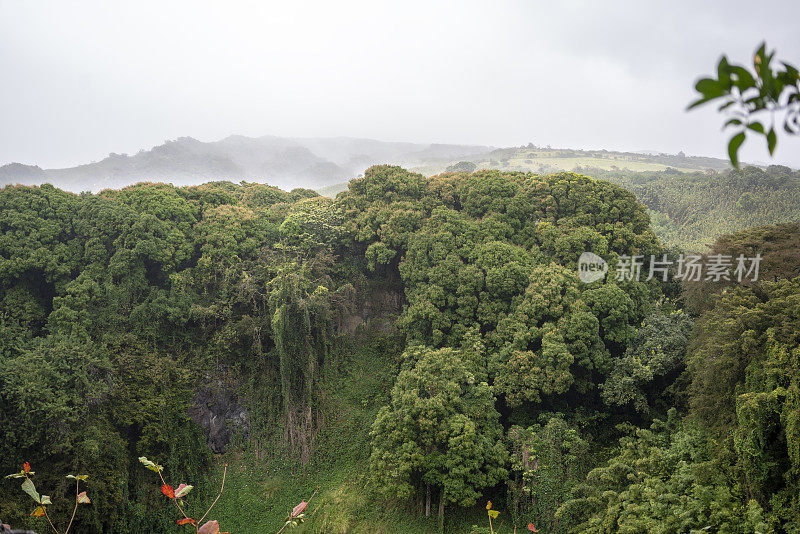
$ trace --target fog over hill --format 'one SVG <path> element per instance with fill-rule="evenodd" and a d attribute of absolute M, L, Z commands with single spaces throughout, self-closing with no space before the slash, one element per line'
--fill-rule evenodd
<path fill-rule="evenodd" d="M 676 169 L 684 171 L 722 171 L 729 168 L 729 161 L 721 159 L 654 152 L 625 152 L 543 147 L 530 144 L 517 147 L 497 148 L 492 146 L 396 142 L 344 137 L 316 138 L 292 138 L 269 136 L 255 138 L 233 135 L 218 141 L 205 142 L 189 137 L 182 137 L 133 155 L 111 153 L 101 161 L 60 169 L 43 169 L 38 166 L 10 163 L 0 167 L 0 186 L 10 184 L 36 185 L 50 183 L 62 189 L 76 192 L 118 188 L 144 181 L 173 183 L 177 187 L 221 180 L 265 183 L 289 190 L 296 187 L 313 188 L 332 195 L 343 189 L 345 184 L 374 164 L 394 164 L 428 175 L 454 170 L 467 170 L 463 165 L 476 169 L 494 168 L 504 170 L 531 171 L 542 174 L 560 171 L 587 172 L 591 169 L 645 171 Z"/>
<path fill-rule="evenodd" d="M 118 188 L 142 181 L 160 181 L 172 183 L 178 186 L 196 184 L 214 180 L 247 181 L 267 183 L 286 189 L 297 187 L 319 188 L 349 180 L 374 164 L 389 163 L 410 167 L 439 164 L 460 159 L 469 159 L 494 149 L 486 146 L 386 142 L 367 139 L 345 138 L 288 138 L 269 136 L 256 138 L 234 135 L 218 141 L 205 142 L 189 137 L 182 137 L 133 155 L 113 153 L 101 161 L 62 169 L 43 169 L 37 166 L 12 163 L 0 167 L 0 185 L 13 184 L 35 185 L 49 183 L 66 190 L 77 192 L 89 190 L 95 192 L 107 188 Z"/>

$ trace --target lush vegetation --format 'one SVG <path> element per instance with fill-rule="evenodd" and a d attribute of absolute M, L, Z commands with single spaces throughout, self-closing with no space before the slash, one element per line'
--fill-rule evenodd
<path fill-rule="evenodd" d="M 46 513 L 63 518 L 74 486 L 61 473 L 84 472 L 91 504 L 77 508 L 73 529 L 80 532 L 173 532 L 177 516 L 139 457 L 154 458 L 177 481 L 192 481 L 196 487 L 181 497 L 193 511 L 214 500 L 224 479 L 225 491 L 213 509 L 219 528 L 233 532 L 276 532 L 302 498 L 315 495 L 298 530 L 308 532 L 512 532 L 514 528 L 542 532 L 790 532 L 800 529 L 800 268 L 797 224 L 756 229 L 718 239 L 714 251 L 766 251 L 762 281 L 743 285 L 606 279 L 586 284 L 578 279 L 577 258 L 587 250 L 614 264 L 620 256 L 665 254 L 642 200 L 649 182 L 627 184 L 632 190 L 574 173 L 541 174 L 463 169 L 429 178 L 392 166 L 376 166 L 333 200 L 307 190 L 284 191 L 259 184 L 218 182 L 183 188 L 154 183 L 78 196 L 49 187 L 3 187 L 0 200 L 0 468 L 16 474 L 25 461 L 36 467 L 37 485 L 54 489 Z M 213 439 L 228 411 L 210 422 L 196 416 L 197 407 L 215 409 L 203 391 L 234 397 L 246 407 L 247 419 L 224 421 L 230 430 L 224 453 Z M 11 480 L 0 494 L 0 517 L 8 524 L 46 529 Z M 651 211 L 667 214 L 696 190 L 653 189 Z M 796 190 L 796 174 L 776 168 L 729 174 L 733 184 L 768 176 Z M 749 184 L 754 203 L 784 203 L 790 221 L 789 201 Z"/>
<path fill-rule="evenodd" d="M 737 170 L 711 171 L 682 171 L 675 167 L 663 166 L 659 169 L 644 171 L 603 167 L 595 161 L 587 160 L 584 164 L 569 163 L 561 166 L 588 176 L 618 184 L 634 193 L 638 201 L 648 208 L 653 230 L 662 244 L 668 248 L 699 252 L 707 251 L 719 236 L 740 231 L 756 226 L 800 220 L 800 173 L 784 166 L 772 165 L 765 169 L 750 166 Z M 537 170 L 536 164 L 515 164 L 509 160 L 511 166 L 505 165 L 503 160 L 495 163 L 493 168 L 523 170 Z M 449 170 L 474 170 L 477 166 L 469 161 L 451 165 Z M 347 183 L 319 190 L 325 194 L 335 194 L 347 189 Z M 546 166 L 541 170 L 553 173 L 559 169 Z"/>
<path fill-rule="evenodd" d="M 741 231 L 752 227 L 800 220 L 800 172 L 783 166 L 773 165 L 763 169 L 751 166 L 719 173 L 703 172 L 685 173 L 673 171 L 635 173 L 622 171 L 610 172 L 592 169 L 582 171 L 596 178 L 612 181 L 631 191 L 649 209 L 653 230 L 665 246 L 699 252 L 707 251 L 719 236 Z"/>

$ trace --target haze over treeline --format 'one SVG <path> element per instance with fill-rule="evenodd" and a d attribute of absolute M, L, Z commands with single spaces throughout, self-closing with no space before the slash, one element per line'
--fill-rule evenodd
<path fill-rule="evenodd" d="M 327 195 L 339 192 L 349 180 L 363 174 L 366 169 L 375 164 L 394 164 L 412 168 L 427 175 L 453 170 L 500 168 L 545 173 L 562 170 L 590 172 L 588 169 L 652 171 L 675 169 L 687 171 L 729 169 L 729 162 L 719 159 L 686 156 L 683 152 L 674 155 L 649 152 L 584 151 L 527 144 L 519 147 L 499 148 L 485 146 L 387 142 L 369 139 L 343 138 L 298 138 L 230 136 L 219 141 L 205 142 L 189 137 L 182 137 L 130 155 L 113 153 L 99 161 L 61 169 L 44 169 L 39 166 L 14 163 L 0 166 L 0 186 L 7 184 L 36 185 L 47 183 L 72 192 L 91 191 L 123 187 L 143 181 L 172 183 L 180 186 L 195 185 L 218 180 L 259 182 L 287 189 L 300 187 L 322 189 Z"/>
<path fill-rule="evenodd" d="M 163 181 L 181 185 L 197 185 L 214 180 L 253 181 L 290 189 L 297 187 L 321 187 L 348 181 L 373 165 L 386 162 L 410 166 L 475 157 L 490 151 L 491 147 L 482 146 L 384 142 L 367 139 L 339 138 L 295 138 L 230 136 L 219 141 L 205 143 L 190 137 L 182 137 L 132 155 L 112 153 L 100 161 L 63 169 L 43 169 L 37 166 L 13 164 L 0 167 L 0 185 L 16 183 L 34 185 L 48 182 L 74 192 L 122 187 L 142 181 Z"/>

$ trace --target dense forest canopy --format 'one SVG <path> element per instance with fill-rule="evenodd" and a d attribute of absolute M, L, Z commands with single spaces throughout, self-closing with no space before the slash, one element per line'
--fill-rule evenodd
<path fill-rule="evenodd" d="M 797 173 L 784 168 L 748 168 L 728 175 L 723 204 L 700 177 L 616 173 L 606 181 L 568 172 L 552 174 L 468 169 L 428 177 L 393 166 L 374 166 L 333 200 L 306 189 L 286 191 L 256 183 L 213 182 L 191 188 L 152 183 L 77 195 L 51 187 L 5 186 L 0 193 L 0 467 L 13 474 L 25 460 L 37 467 L 37 483 L 64 497 L 63 472 L 87 472 L 92 503 L 76 516 L 78 532 L 172 532 L 175 520 L 136 458 L 156 458 L 181 479 L 194 481 L 198 495 L 209 495 L 223 460 L 231 463 L 231 491 L 221 498 L 218 519 L 226 531 L 276 531 L 290 499 L 280 488 L 319 492 L 317 511 L 301 530 L 327 532 L 485 532 L 485 500 L 492 499 L 508 525 L 535 525 L 539 532 L 793 532 L 800 528 L 800 275 Z M 625 256 L 658 257 L 720 235 L 712 252 L 764 254 L 763 278 L 745 285 L 606 278 L 586 284 L 578 277 L 578 256 L 590 251 L 612 265 Z M 0 518 L 15 525 L 46 526 L 7 483 L 0 495 Z M 794 221 L 730 234 L 730 202 L 738 202 L 748 226 Z M 659 239 L 654 229 L 667 225 L 673 239 Z M 67 513 L 55 499 L 51 514 Z"/>
<path fill-rule="evenodd" d="M 638 201 L 648 208 L 653 230 L 665 247 L 705 253 L 719 236 L 758 226 L 800 220 L 800 172 L 781 165 L 772 165 L 765 167 L 746 166 L 738 170 L 716 166 L 698 165 L 699 169 L 679 161 L 698 158 L 681 158 L 665 161 L 664 165 L 639 168 L 632 164 L 659 158 L 627 153 L 629 160 L 621 161 L 610 159 L 613 154 L 597 151 L 587 154 L 576 152 L 570 157 L 563 151 L 520 148 L 496 150 L 496 159 L 489 161 L 462 161 L 446 167 L 448 172 L 471 172 L 483 168 L 496 168 L 504 171 L 548 173 L 560 172 L 564 169 L 619 185 L 634 193 Z M 347 189 L 347 183 L 320 189 L 321 193 L 333 195 Z M 417 167 L 420 172 L 442 171 L 445 167 Z M 537 158 L 551 153 L 556 160 L 539 163 Z"/>
<path fill-rule="evenodd" d="M 696 172 L 686 173 L 671 171 L 637 173 L 622 171 L 613 172 L 594 170 L 583 171 L 594 177 L 611 181 L 633 192 L 639 201 L 649 209 L 653 228 L 665 246 L 706 252 L 720 235 L 737 232 L 757 226 L 800 220 L 800 172 L 781 165 L 771 165 L 765 169 L 750 166 L 721 173 Z"/>

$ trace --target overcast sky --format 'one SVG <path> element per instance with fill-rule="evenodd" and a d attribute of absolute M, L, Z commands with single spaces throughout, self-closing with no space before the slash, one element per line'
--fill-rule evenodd
<path fill-rule="evenodd" d="M 517 145 L 530 142 L 557 147 L 650 150 L 725 157 L 726 136 L 719 131 L 723 120 L 710 109 L 685 113 L 697 75 L 712 72 L 721 53 L 745 62 L 762 38 L 778 50 L 778 57 L 800 65 L 800 1 L 614 1 L 556 2 L 487 0 L 442 2 L 434 0 L 305 2 L 161 1 L 108 2 L 0 0 L 0 164 L 14 161 L 51 168 L 99 160 L 111 152 L 132 153 L 184 135 L 208 141 L 232 135 L 346 136 L 405 141 Z M 800 137 L 780 139 L 776 161 L 800 167 Z M 765 162 L 768 158 L 761 139 L 747 142 L 743 158 Z"/>

